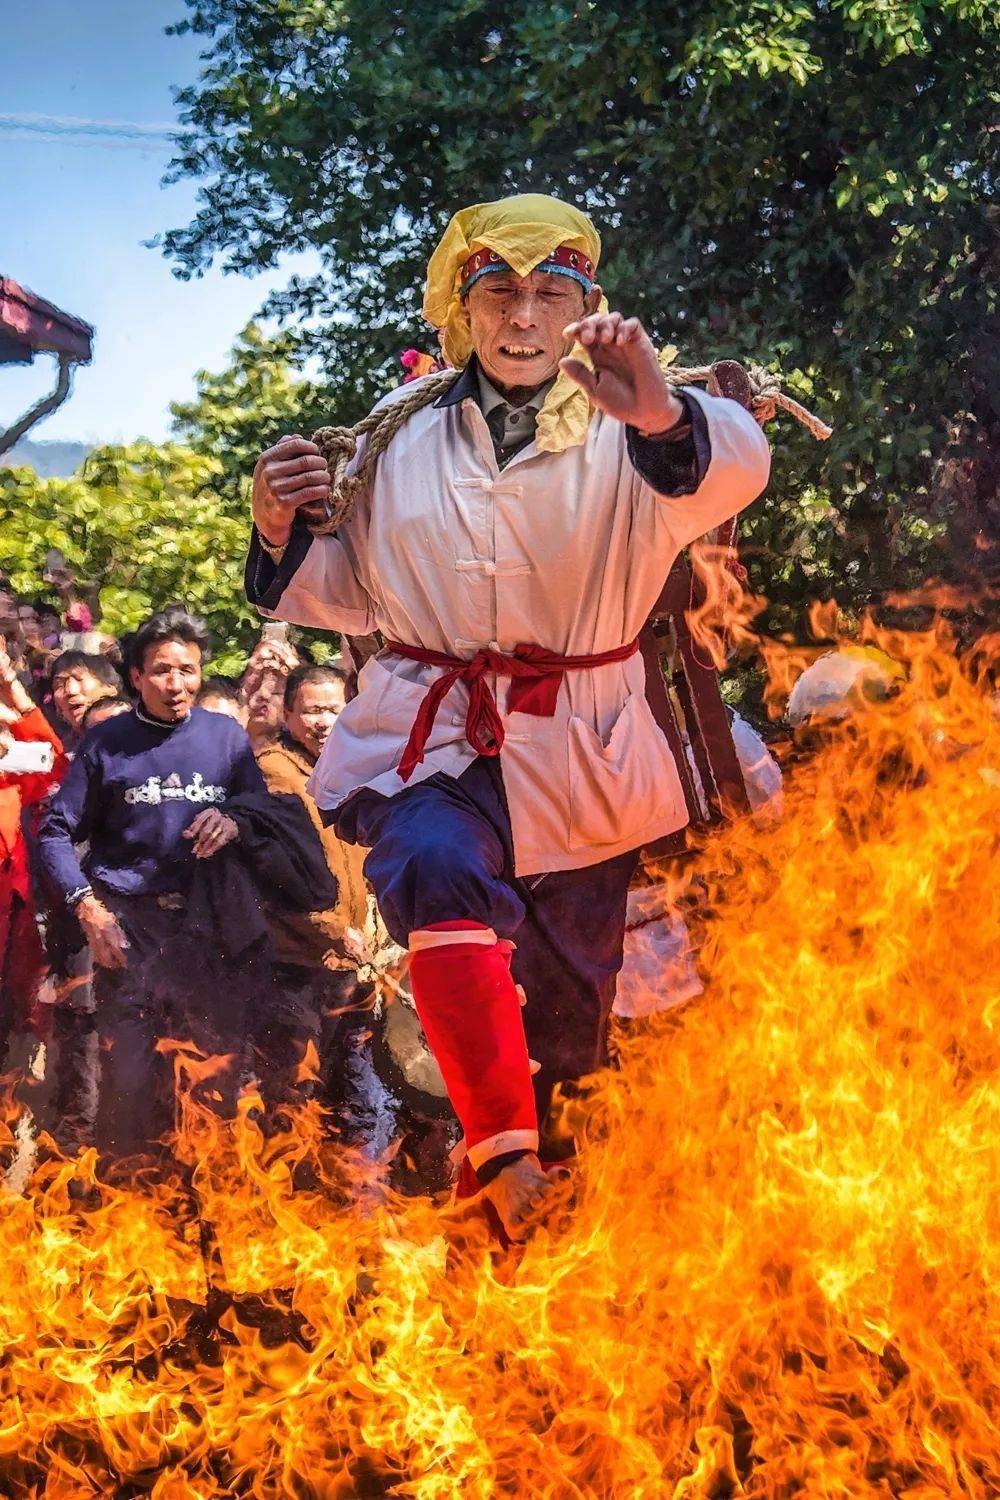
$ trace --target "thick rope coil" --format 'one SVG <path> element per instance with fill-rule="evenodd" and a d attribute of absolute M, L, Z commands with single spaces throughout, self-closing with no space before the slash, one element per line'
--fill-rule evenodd
<path fill-rule="evenodd" d="M 779 376 L 758 365 L 740 366 L 734 361 L 722 361 L 715 365 L 695 367 L 681 367 L 668 362 L 674 351 L 666 351 L 660 357 L 661 370 L 670 385 L 708 384 L 714 394 L 720 394 L 719 373 L 725 370 L 737 371 L 744 377 L 749 387 L 748 398 L 742 401 L 761 426 L 774 419 L 779 409 L 786 412 L 807 428 L 818 441 L 826 441 L 832 434 L 832 429 L 802 405 L 782 391 Z M 736 392 L 723 389 L 720 393 L 736 395 Z"/>
<path fill-rule="evenodd" d="M 462 372 L 448 368 L 414 383 L 413 391 L 389 405 L 378 408 L 353 427 L 321 427 L 312 436 L 327 464 L 332 485 L 325 515 L 321 518 L 310 517 L 309 526 L 314 535 L 329 535 L 349 518 L 358 497 L 372 480 L 377 461 L 407 420 L 449 390 Z M 781 390 L 779 377 L 759 366 L 743 367 L 732 361 L 722 361 L 715 365 L 683 368 L 669 363 L 673 350 L 661 354 L 660 363 L 666 380 L 672 385 L 707 384 L 713 394 L 731 395 L 747 407 L 761 426 L 773 419 L 779 409 L 789 413 L 819 440 L 830 438 L 832 429 Z M 362 437 L 368 438 L 361 461 L 353 475 L 347 473 Z"/>
<path fill-rule="evenodd" d="M 410 417 L 430 404 L 454 384 L 461 372 L 449 369 L 429 376 L 414 385 L 413 390 L 397 401 L 375 410 L 353 427 L 323 427 L 314 432 L 313 439 L 327 463 L 331 481 L 331 489 L 326 518 L 309 524 L 314 535 L 326 535 L 336 530 L 350 515 L 357 499 L 372 479 L 376 463 L 401 428 Z M 368 438 L 361 461 L 353 475 L 347 475 L 348 466 L 355 457 L 361 437 Z"/>

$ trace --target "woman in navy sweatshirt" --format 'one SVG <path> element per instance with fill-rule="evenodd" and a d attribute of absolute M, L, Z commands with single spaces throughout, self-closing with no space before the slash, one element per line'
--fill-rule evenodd
<path fill-rule="evenodd" d="M 192 1042 L 203 1051 L 232 1054 L 227 1076 L 217 1075 L 209 1084 L 231 1100 L 237 1086 L 244 1047 L 244 995 L 238 980 L 224 993 L 199 981 L 200 959 L 182 933 L 185 903 L 196 860 L 210 858 L 238 836 L 237 824 L 219 810 L 229 796 L 266 790 L 245 732 L 233 719 L 193 706 L 201 680 L 206 634 L 203 623 L 176 605 L 148 618 L 134 637 L 131 681 L 140 698 L 132 712 L 109 719 L 86 734 L 67 777 L 44 818 L 39 837 L 39 855 L 50 884 L 80 920 L 97 968 L 95 1015 L 75 1014 L 76 1035 L 62 1040 L 76 1054 L 61 1067 L 56 1103 L 66 1147 L 82 1146 L 93 1139 L 115 1156 L 148 1149 L 171 1123 L 171 1062 L 156 1049 L 162 1039 Z M 81 860 L 77 846 L 89 845 Z"/>

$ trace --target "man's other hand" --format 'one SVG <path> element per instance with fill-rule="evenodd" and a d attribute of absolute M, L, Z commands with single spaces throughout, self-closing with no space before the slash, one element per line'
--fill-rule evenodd
<path fill-rule="evenodd" d="M 325 508 L 330 492 L 330 480 L 326 463 L 315 444 L 299 435 L 288 435 L 261 455 L 253 472 L 252 501 L 253 519 L 261 536 L 272 546 L 284 546 L 289 540 L 296 510 L 305 506 L 315 506 L 317 514 Z"/>
<path fill-rule="evenodd" d="M 90 948 L 94 963 L 102 967 L 112 969 L 123 969 L 127 967 L 126 952 L 129 946 L 127 937 L 114 915 L 93 895 L 84 897 L 75 907 L 75 912 Z"/>
<path fill-rule="evenodd" d="M 197 859 L 211 858 L 228 844 L 237 840 L 239 836 L 239 829 L 235 821 L 215 808 L 209 808 L 200 813 L 184 832 L 184 837 L 194 841 L 193 852 Z"/>
<path fill-rule="evenodd" d="M 684 412 L 683 404 L 672 392 L 662 372 L 651 340 L 637 318 L 625 318 L 617 312 L 591 314 L 563 329 L 564 336 L 582 345 L 587 351 L 593 364 L 592 370 L 580 359 L 568 357 L 561 360 L 560 368 L 585 391 L 593 404 L 624 423 L 631 424 L 645 434 L 657 434 L 667 431 L 679 421 Z"/>

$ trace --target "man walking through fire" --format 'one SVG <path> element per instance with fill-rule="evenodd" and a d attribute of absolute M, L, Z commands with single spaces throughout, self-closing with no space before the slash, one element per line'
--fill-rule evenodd
<path fill-rule="evenodd" d="M 667 384 L 642 323 L 608 308 L 596 279 L 601 240 L 588 217 L 554 198 L 527 194 L 465 209 L 452 219 L 429 264 L 424 310 L 457 374 L 425 376 L 435 397 L 406 417 L 336 534 L 314 534 L 316 511 L 331 495 L 327 465 L 314 442 L 290 436 L 261 456 L 253 477 L 253 532 L 246 574 L 250 600 L 284 620 L 355 634 L 381 631 L 386 647 L 366 665 L 313 774 L 310 791 L 340 837 L 370 848 L 365 867 L 391 935 L 408 948 L 414 1001 L 463 1130 L 469 1162 L 509 1238 L 521 1239 L 552 1205 L 552 1180 L 538 1159 L 539 1124 L 557 1082 L 580 1077 L 605 1060 L 605 1030 L 621 962 L 626 896 L 639 848 L 687 821 L 677 769 L 644 697 L 644 670 L 636 639 L 678 551 L 753 500 L 767 483 L 769 448 L 754 419 L 735 402 Z M 415 380 L 381 402 L 411 401 L 423 382 Z"/>

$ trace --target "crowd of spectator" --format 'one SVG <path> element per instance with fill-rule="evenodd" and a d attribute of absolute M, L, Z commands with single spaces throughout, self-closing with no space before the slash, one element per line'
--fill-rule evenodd
<path fill-rule="evenodd" d="M 293 1109 L 312 1097 L 327 1107 L 331 1127 L 354 1145 L 378 1144 L 379 1086 L 371 1065 L 372 955 L 378 945 L 377 917 L 362 874 L 364 851 L 338 842 L 322 824 L 306 784 L 348 692 L 348 674 L 336 665 L 317 664 L 269 623 L 239 678 L 206 675 L 205 626 L 179 604 L 166 607 L 121 641 L 99 631 L 99 605 L 19 599 L 0 578 L 0 1049 L 9 1072 L 19 1056 L 43 1054 L 45 1086 L 39 1121 L 66 1154 L 94 1145 L 108 1165 L 165 1150 L 174 1102 L 172 1045 L 195 1049 L 214 1063 L 200 1071 L 198 1089 L 213 1107 L 229 1113 L 248 1086 L 261 1094 L 260 1124 L 268 1133 L 289 1128 Z"/>
<path fill-rule="evenodd" d="M 216 1060 L 201 1072 L 197 1092 L 214 1107 L 229 1113 L 247 1087 L 260 1093 L 260 1126 L 268 1133 L 290 1128 L 296 1107 L 313 1098 L 325 1106 L 330 1127 L 352 1145 L 378 1155 L 403 1135 L 407 1146 L 393 1157 L 403 1186 L 441 1185 L 454 1136 L 440 1078 L 407 1006 L 391 1008 L 383 1028 L 373 1027 L 374 978 L 397 994 L 402 970 L 384 962 L 390 946 L 363 875 L 365 850 L 341 842 L 323 825 L 308 780 L 352 685 L 349 672 L 289 643 L 284 625 L 269 621 L 238 678 L 206 673 L 207 636 L 201 622 L 180 605 L 167 606 L 120 640 L 100 630 L 100 595 L 81 596 L 65 569 L 52 572 L 59 600 L 19 600 L 0 576 L 0 1071 L 45 1076 L 28 1105 L 37 1122 L 69 1156 L 95 1145 L 106 1169 L 161 1150 L 173 1118 L 173 1043 Z M 684 1001 L 701 991 L 684 920 L 651 889 L 633 891 L 616 1014 L 633 1019 Z M 760 817 L 780 810 L 781 778 L 775 760 L 749 725 L 733 715 L 732 732 L 751 804 Z"/>

